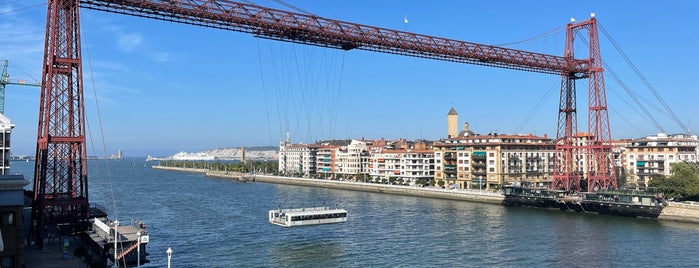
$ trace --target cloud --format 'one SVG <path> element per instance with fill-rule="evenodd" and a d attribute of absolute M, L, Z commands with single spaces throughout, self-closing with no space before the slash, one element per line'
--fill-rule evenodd
<path fill-rule="evenodd" d="M 139 32 L 130 30 L 120 26 L 114 25 L 110 22 L 105 20 L 100 20 L 100 23 L 103 24 L 102 28 L 107 31 L 113 33 L 113 36 L 115 36 L 116 46 L 119 51 L 129 54 L 137 55 L 155 62 L 162 63 L 170 62 L 172 59 L 171 53 L 154 48 L 147 36 L 146 36 Z"/>
<path fill-rule="evenodd" d="M 119 49 L 125 52 L 132 52 L 140 46 L 142 45 L 143 37 L 141 34 L 137 33 L 121 33 L 117 38 L 117 45 Z"/>
<path fill-rule="evenodd" d="M 18 13 L 10 13 L 1 15 L 0 24 L 0 31 L 3 36 L 3 40 L 0 44 L 0 58 L 10 60 L 10 71 L 22 70 L 23 73 L 16 74 L 28 79 L 40 77 L 44 43 L 45 29 L 45 25 L 35 19 L 31 18 L 31 12 L 22 12 Z M 13 10 L 10 6 L 0 12 L 8 12 Z"/>

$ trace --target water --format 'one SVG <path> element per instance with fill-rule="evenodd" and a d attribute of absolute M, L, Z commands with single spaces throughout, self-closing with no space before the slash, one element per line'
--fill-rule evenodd
<path fill-rule="evenodd" d="M 153 163 L 138 159 L 109 160 L 108 172 L 104 161 L 90 161 L 90 200 L 101 204 L 105 198 L 108 207 L 112 207 L 111 191 L 116 199 L 118 221 L 141 219 L 149 226 L 150 240 L 148 247 L 150 263 L 143 267 L 165 267 L 167 263 L 166 249 L 172 247 L 172 267 L 477 267 L 520 267 L 524 266 L 579 267 L 649 267 L 654 266 L 677 267 L 699 263 L 699 225 L 670 222 L 524 208 L 512 208 L 495 205 L 317 188 L 259 183 L 243 183 L 221 179 L 207 178 L 199 174 L 154 170 L 150 168 Z M 343 207 L 349 212 L 348 222 L 343 224 L 285 228 L 267 223 L 267 211 L 278 208 L 323 205 Z M 12 162 L 12 172 L 25 174 L 32 181 L 33 162 Z M 108 182 L 107 173 L 111 173 L 112 191 L 101 190 Z"/>

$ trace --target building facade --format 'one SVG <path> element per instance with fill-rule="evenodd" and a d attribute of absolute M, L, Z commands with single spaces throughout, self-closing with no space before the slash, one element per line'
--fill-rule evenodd
<path fill-rule="evenodd" d="M 390 182 L 395 182 L 412 185 L 419 180 L 428 181 L 433 180 L 435 167 L 434 158 L 434 151 L 425 149 L 385 149 L 371 154 L 368 175 L 375 181 L 383 182 L 384 180 Z"/>
<path fill-rule="evenodd" d="M 279 172 L 283 174 L 307 177 L 315 176 L 317 170 L 316 165 L 316 157 L 319 145 L 299 144 L 292 144 L 288 138 L 287 140 L 280 142 L 278 164 Z"/>
<path fill-rule="evenodd" d="M 546 187 L 551 185 L 554 165 L 555 145 L 550 138 L 531 135 L 501 135 L 495 133 L 487 135 L 480 135 L 460 136 L 456 138 L 444 140 L 433 145 L 435 161 L 435 179 L 445 181 L 445 185 L 456 188 L 485 190 L 498 189 L 504 185 L 515 184 Z"/>
<path fill-rule="evenodd" d="M 24 217 L 23 213 L 24 209 L 24 187 L 30 183 L 21 175 L 10 175 L 10 138 L 12 129 L 14 126 L 9 119 L 0 113 L 0 129 L 2 141 L 0 152 L 2 158 L 0 180 L 0 267 L 21 267 L 22 259 L 24 234 L 23 223 Z"/>
<path fill-rule="evenodd" d="M 664 133 L 659 134 L 631 141 L 631 144 L 626 147 L 624 151 L 624 157 L 625 167 L 628 172 L 628 179 L 627 183 L 642 189 L 647 187 L 653 175 L 661 175 L 668 176 L 672 175 L 671 165 L 678 162 L 699 162 L 699 140 L 696 135 L 668 135 Z"/>

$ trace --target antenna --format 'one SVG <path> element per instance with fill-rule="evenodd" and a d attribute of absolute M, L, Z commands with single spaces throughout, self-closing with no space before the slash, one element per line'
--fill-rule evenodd
<path fill-rule="evenodd" d="M 407 15 L 404 15 L 404 31 L 407 31 L 407 26 L 408 22 Z"/>

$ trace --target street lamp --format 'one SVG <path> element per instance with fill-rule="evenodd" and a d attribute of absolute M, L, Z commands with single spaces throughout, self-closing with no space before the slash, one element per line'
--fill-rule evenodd
<path fill-rule="evenodd" d="M 140 230 L 136 233 L 137 237 L 137 267 L 140 267 L 140 250 L 141 234 Z"/>
<path fill-rule="evenodd" d="M 114 261 L 114 267 L 118 267 L 117 254 L 117 245 L 118 233 L 117 228 L 119 224 L 119 222 L 120 221 L 116 220 L 112 223 L 114 223 Z"/>
<path fill-rule="evenodd" d="M 172 253 L 173 252 L 171 248 L 169 247 L 168 246 L 167 252 L 166 250 L 168 260 L 167 265 L 168 268 L 170 268 L 171 259 Z"/>

